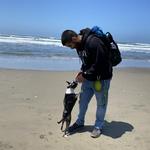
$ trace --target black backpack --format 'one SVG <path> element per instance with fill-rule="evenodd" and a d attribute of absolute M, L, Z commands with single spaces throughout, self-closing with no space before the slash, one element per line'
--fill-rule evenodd
<path fill-rule="evenodd" d="M 107 32 L 105 35 L 103 32 L 99 27 L 95 26 L 91 29 L 91 34 L 93 34 L 100 38 L 102 42 L 103 42 L 107 49 L 108 48 L 110 51 L 110 60 L 112 64 L 112 66 L 117 66 L 122 60 L 121 54 L 120 52 L 117 44 L 114 40 L 112 35 L 110 34 L 112 33 Z"/>

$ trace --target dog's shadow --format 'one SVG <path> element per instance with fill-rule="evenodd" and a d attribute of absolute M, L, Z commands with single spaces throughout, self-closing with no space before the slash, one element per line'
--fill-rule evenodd
<path fill-rule="evenodd" d="M 103 129 L 102 132 L 103 135 L 111 137 L 115 139 L 115 138 L 119 138 L 120 137 L 127 132 L 133 132 L 131 131 L 135 128 L 130 124 L 125 122 L 117 121 L 113 121 L 109 122 L 105 121 L 105 124 Z M 77 132 L 79 133 L 88 132 L 92 132 L 93 128 L 93 126 L 87 125 L 85 125 L 83 129 Z M 74 132 L 73 134 L 75 134 Z"/>

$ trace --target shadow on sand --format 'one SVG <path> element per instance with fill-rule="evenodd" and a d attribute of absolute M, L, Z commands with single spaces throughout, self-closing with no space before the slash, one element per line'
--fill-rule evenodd
<path fill-rule="evenodd" d="M 120 137 L 126 132 L 133 132 L 131 131 L 135 128 L 130 124 L 125 122 L 117 121 L 113 121 L 109 122 L 105 121 L 105 124 L 103 129 L 102 132 L 103 135 L 111 137 L 115 139 L 115 138 L 119 138 Z M 87 125 L 85 125 L 84 128 L 83 128 L 79 131 L 77 131 L 71 134 L 71 135 L 76 133 L 91 132 L 92 132 L 93 128 L 93 126 Z"/>

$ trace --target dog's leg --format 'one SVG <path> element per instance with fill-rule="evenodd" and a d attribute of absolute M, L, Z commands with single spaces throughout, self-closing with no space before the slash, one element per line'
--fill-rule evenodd
<path fill-rule="evenodd" d="M 69 125 L 70 127 L 71 119 L 71 115 L 69 115 L 66 119 L 66 128 L 64 132 L 64 135 L 66 135 L 68 131 Z"/>
<path fill-rule="evenodd" d="M 61 131 L 63 131 L 63 128 L 65 120 L 63 120 L 62 123 L 61 127 Z"/>

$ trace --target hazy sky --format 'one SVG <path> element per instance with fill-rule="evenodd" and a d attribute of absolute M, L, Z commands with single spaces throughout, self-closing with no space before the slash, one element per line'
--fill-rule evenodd
<path fill-rule="evenodd" d="M 104 32 L 109 31 L 113 34 L 118 41 L 127 42 L 145 42 L 150 43 L 150 0 L 0 0 L 0 33 L 3 34 L 31 35 L 46 36 L 54 36 L 60 38 L 61 33 L 66 29 L 72 29 L 79 33 L 80 28 L 88 27 L 92 27 L 93 25 L 97 25 L 101 27 Z"/>

